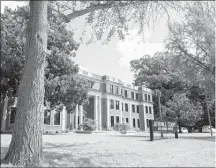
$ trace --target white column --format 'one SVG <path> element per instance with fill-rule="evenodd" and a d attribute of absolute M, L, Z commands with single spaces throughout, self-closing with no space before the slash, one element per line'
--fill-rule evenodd
<path fill-rule="evenodd" d="M 83 122 L 83 105 L 80 105 L 80 124 L 84 123 Z"/>
<path fill-rule="evenodd" d="M 98 127 L 100 131 L 102 127 L 102 121 L 101 117 L 102 119 L 101 110 L 101 98 L 99 95 L 99 100 L 98 105 L 99 103 L 98 114 L 99 112 L 98 119 Z"/>
<path fill-rule="evenodd" d="M 94 96 L 94 119 L 96 122 L 96 130 L 98 130 L 98 103 L 97 96 Z"/>
<path fill-rule="evenodd" d="M 66 129 L 66 108 L 67 107 L 63 106 L 62 113 L 62 131 L 65 131 Z"/>
<path fill-rule="evenodd" d="M 110 116 L 109 112 L 110 106 L 110 101 L 109 103 L 110 99 L 108 97 L 107 99 L 107 130 L 110 126 Z"/>
<path fill-rule="evenodd" d="M 77 131 L 78 129 L 78 105 L 76 105 L 75 118 L 75 127 Z"/>
<path fill-rule="evenodd" d="M 122 120 L 122 102 L 119 101 L 119 105 L 120 113 L 120 123 L 124 122 Z"/>
<path fill-rule="evenodd" d="M 128 103 L 129 115 L 129 122 L 131 129 L 133 128 L 132 117 L 132 111 L 131 104 Z"/>

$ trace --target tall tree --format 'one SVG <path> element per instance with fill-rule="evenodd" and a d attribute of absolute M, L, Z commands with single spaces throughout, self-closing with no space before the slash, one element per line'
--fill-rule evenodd
<path fill-rule="evenodd" d="M 168 121 L 176 121 L 179 127 L 179 131 L 181 132 L 181 126 L 194 126 L 196 122 L 200 120 L 201 119 L 202 111 L 202 105 L 201 107 L 200 103 L 196 103 L 195 105 L 187 98 L 185 94 L 175 94 L 172 99 L 167 102 L 166 101 L 166 105 L 162 107 L 163 118 Z"/>
<path fill-rule="evenodd" d="M 157 53 L 152 56 L 146 55 L 139 59 L 133 60 L 130 62 L 131 66 L 131 69 L 134 73 L 135 81 L 135 85 L 144 85 L 149 88 L 153 90 L 159 89 L 162 93 L 161 94 L 161 104 L 164 105 L 169 100 L 170 100 L 175 93 L 180 91 L 184 91 L 185 87 L 183 79 L 179 77 L 179 76 L 175 70 L 171 65 L 171 57 L 165 53 L 160 52 L 162 53 Z M 158 100 L 157 96 L 153 95 L 154 109 L 155 113 L 154 113 L 156 118 L 160 117 L 159 116 L 158 104 Z"/>
<path fill-rule="evenodd" d="M 47 52 L 47 33 L 48 29 L 47 14 L 47 7 L 48 1 L 30 1 L 30 14 L 28 26 L 28 35 L 26 45 L 26 54 L 27 58 L 26 63 L 24 67 L 22 78 L 19 86 L 18 95 L 17 110 L 16 121 L 12 135 L 12 139 L 8 151 L 4 160 L 5 163 L 11 163 L 15 165 L 24 166 L 31 166 L 29 167 L 39 166 L 42 158 L 42 138 L 43 114 L 44 106 L 43 108 L 44 92 L 44 77 L 45 59 Z"/>

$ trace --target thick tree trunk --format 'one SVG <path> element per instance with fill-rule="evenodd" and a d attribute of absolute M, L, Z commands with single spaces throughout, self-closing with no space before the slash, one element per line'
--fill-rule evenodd
<path fill-rule="evenodd" d="M 1 105 L 1 131 L 4 132 L 5 131 L 6 123 L 7 114 L 8 100 L 8 96 L 6 95 Z"/>
<path fill-rule="evenodd" d="M 10 144 L 9 149 L 2 163 L 10 163 L 17 166 L 28 166 L 33 167 L 40 166 L 40 162 L 42 158 L 42 140 L 43 114 L 44 108 L 43 104 L 44 98 L 44 74 L 45 60 L 47 45 L 47 7 L 48 1 L 30 1 L 30 16 L 28 28 L 27 47 L 26 54 L 27 58 L 23 73 L 22 79 L 19 88 L 18 95 L 17 110 L 14 128 L 13 130 L 11 143 Z"/>

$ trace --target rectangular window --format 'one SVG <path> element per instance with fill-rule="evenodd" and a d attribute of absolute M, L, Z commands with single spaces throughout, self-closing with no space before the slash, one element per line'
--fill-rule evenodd
<path fill-rule="evenodd" d="M 145 94 L 145 99 L 147 102 L 147 94 Z"/>
<path fill-rule="evenodd" d="M 129 104 L 125 103 L 125 111 L 128 112 L 128 105 Z"/>
<path fill-rule="evenodd" d="M 146 113 L 148 113 L 148 106 L 146 106 Z"/>
<path fill-rule="evenodd" d="M 51 111 L 52 110 L 47 109 L 45 110 L 44 111 L 44 124 L 50 125 Z"/>
<path fill-rule="evenodd" d="M 147 118 L 147 127 L 149 127 L 149 120 Z"/>
<path fill-rule="evenodd" d="M 136 106 L 137 110 L 137 113 L 139 113 L 139 105 Z"/>
<path fill-rule="evenodd" d="M 113 85 L 110 85 L 110 93 L 113 93 Z"/>
<path fill-rule="evenodd" d="M 126 118 L 126 123 L 128 123 L 128 118 Z"/>
<path fill-rule="evenodd" d="M 127 97 L 127 90 L 125 90 L 124 93 L 125 93 L 125 97 Z"/>
<path fill-rule="evenodd" d="M 150 96 L 149 94 L 148 97 L 148 101 L 151 101 Z"/>
<path fill-rule="evenodd" d="M 132 105 L 132 112 L 136 113 L 135 112 L 135 105 Z"/>
<path fill-rule="evenodd" d="M 114 127 L 114 116 L 111 116 L 111 127 Z"/>
<path fill-rule="evenodd" d="M 134 92 L 131 92 L 131 98 L 134 99 Z"/>
<path fill-rule="evenodd" d="M 110 100 L 110 109 L 114 109 L 114 100 Z"/>
<path fill-rule="evenodd" d="M 115 94 L 118 94 L 118 86 L 116 86 L 115 89 Z"/>
<path fill-rule="evenodd" d="M 116 101 L 116 109 L 119 110 L 119 101 Z"/>
<path fill-rule="evenodd" d="M 138 93 L 136 93 L 136 100 L 138 100 Z"/>
<path fill-rule="evenodd" d="M 55 111 L 54 114 L 54 125 L 60 125 L 60 111 Z"/>
<path fill-rule="evenodd" d="M 15 119 L 17 108 L 15 107 L 11 107 L 10 120 L 10 124 L 14 124 L 15 123 Z"/>
<path fill-rule="evenodd" d="M 121 95 L 123 95 L 123 90 L 121 88 Z"/>
<path fill-rule="evenodd" d="M 124 104 L 122 102 L 122 111 L 124 111 L 124 105 L 123 107 Z"/>
<path fill-rule="evenodd" d="M 119 116 L 116 116 L 116 123 L 119 123 Z"/>
<path fill-rule="evenodd" d="M 141 120 L 137 119 L 138 128 L 140 128 L 140 121 Z"/>
<path fill-rule="evenodd" d="M 133 127 L 135 128 L 136 127 L 135 118 L 133 118 Z"/>
<path fill-rule="evenodd" d="M 152 113 L 151 108 L 150 106 L 149 108 L 149 113 L 151 114 Z"/>

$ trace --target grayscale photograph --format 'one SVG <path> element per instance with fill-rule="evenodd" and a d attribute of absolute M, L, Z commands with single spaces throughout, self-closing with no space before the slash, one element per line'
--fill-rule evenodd
<path fill-rule="evenodd" d="M 27 0 L 29 1 L 1 1 L 1 90 L 1 100 L 0 104 L 1 118 L 1 167 L 168 167 L 216 167 L 215 154 L 215 44 L 216 5 L 214 1 L 183 1 L 111 0 L 97 1 L 99 0 L 43 1 Z"/>

